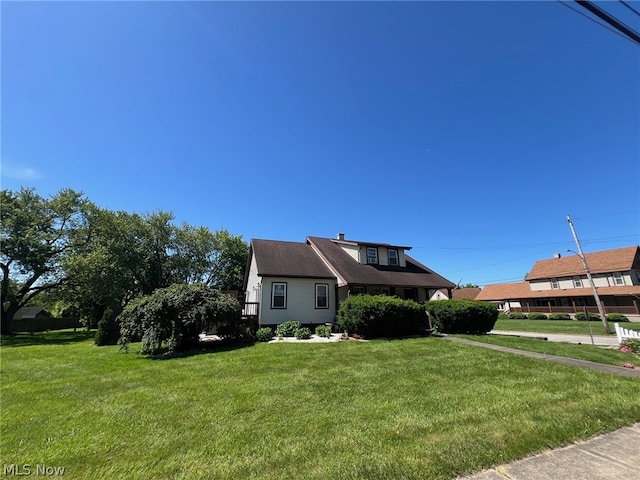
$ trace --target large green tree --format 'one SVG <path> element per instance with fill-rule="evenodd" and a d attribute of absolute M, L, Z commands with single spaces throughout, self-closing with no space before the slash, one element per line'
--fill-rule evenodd
<path fill-rule="evenodd" d="M 5 190 L 0 191 L 0 267 L 2 274 L 0 289 L 1 305 L 0 331 L 8 334 L 11 330 L 11 322 L 17 310 L 28 303 L 31 298 L 39 293 L 56 288 L 63 284 L 67 279 L 61 265 L 64 260 L 85 248 L 90 239 L 90 230 L 88 226 L 88 215 L 93 206 L 82 194 L 71 189 L 65 189 L 49 198 L 45 198 L 37 194 L 34 189 L 23 188 L 16 192 Z M 18 287 L 11 291 L 12 279 Z"/>

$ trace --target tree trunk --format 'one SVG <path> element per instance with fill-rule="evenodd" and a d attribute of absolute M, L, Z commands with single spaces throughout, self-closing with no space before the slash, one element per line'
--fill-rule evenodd
<path fill-rule="evenodd" d="M 11 324 L 14 316 L 18 309 L 18 304 L 10 304 L 6 310 L 3 304 L 1 309 L 0 307 L 1 312 L 0 323 L 0 332 L 2 335 L 11 334 Z"/>

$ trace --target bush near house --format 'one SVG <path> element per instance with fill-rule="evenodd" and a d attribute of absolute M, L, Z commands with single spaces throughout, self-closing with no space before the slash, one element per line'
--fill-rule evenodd
<path fill-rule="evenodd" d="M 548 318 L 546 314 L 542 313 L 530 313 L 528 317 L 529 320 L 547 320 Z"/>
<path fill-rule="evenodd" d="M 281 337 L 293 337 L 296 335 L 296 331 L 301 328 L 300 322 L 293 320 L 289 320 L 291 321 L 286 321 L 280 324 L 276 328 L 276 336 Z"/>
<path fill-rule="evenodd" d="M 318 325 L 315 330 L 315 334 L 319 337 L 331 338 L 331 329 L 329 326 L 323 325 Z"/>
<path fill-rule="evenodd" d="M 446 301 L 433 301 L 427 302 L 426 307 L 432 326 L 438 331 L 444 333 L 486 333 L 492 330 L 497 320 L 498 314 L 496 305 L 486 302 L 467 300 L 450 300 Z"/>
<path fill-rule="evenodd" d="M 258 341 L 263 342 L 269 342 L 273 337 L 273 332 L 271 328 L 267 327 L 260 327 L 256 332 L 256 337 Z"/>
<path fill-rule="evenodd" d="M 508 314 L 509 319 L 527 319 L 527 315 L 525 313 L 519 312 L 512 312 Z"/>
<path fill-rule="evenodd" d="M 579 321 L 585 321 L 588 319 L 587 318 L 584 312 L 577 312 L 575 315 L 575 319 Z M 589 312 L 588 315 L 590 321 L 600 321 L 601 319 L 599 315 L 594 313 Z"/>
<path fill-rule="evenodd" d="M 606 315 L 606 317 L 607 321 L 612 322 L 622 323 L 623 322 L 629 322 L 629 319 L 625 316 L 621 314 L 617 313 L 613 313 Z"/>
<path fill-rule="evenodd" d="M 369 338 L 384 337 L 394 337 L 418 334 L 428 329 L 428 319 L 424 307 L 414 301 L 385 296 L 357 295 L 344 300 L 340 305 L 337 317 L 337 322 L 339 326 L 351 335 L 355 334 Z"/>
<path fill-rule="evenodd" d="M 549 320 L 571 320 L 571 316 L 569 314 L 565 313 L 551 313 L 548 317 Z"/>

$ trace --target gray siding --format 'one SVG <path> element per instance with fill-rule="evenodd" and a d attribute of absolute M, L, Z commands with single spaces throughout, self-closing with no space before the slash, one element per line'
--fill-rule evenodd
<path fill-rule="evenodd" d="M 282 323 L 289 320 L 295 320 L 305 324 L 321 324 L 333 322 L 335 318 L 336 306 L 335 289 L 336 281 L 332 279 L 319 279 L 276 277 L 264 277 L 263 279 L 260 325 L 273 325 Z M 287 303 L 286 308 L 271 309 L 271 298 L 272 284 L 274 283 L 283 282 L 287 284 Z M 315 309 L 315 284 L 329 284 L 329 309 Z"/>

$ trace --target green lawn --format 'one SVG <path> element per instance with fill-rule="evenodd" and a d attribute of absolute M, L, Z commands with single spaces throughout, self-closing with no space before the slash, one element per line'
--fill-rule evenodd
<path fill-rule="evenodd" d="M 260 479 L 448 479 L 605 431 L 640 421 L 640 381 L 576 368 L 431 338 L 326 344 L 260 344 L 225 348 L 172 359 L 148 359 L 136 353 L 137 345 L 127 354 L 114 347 L 94 347 L 86 333 L 54 332 L 1 339 L 1 448 L 3 464 L 65 466 L 64 479 L 177 479 L 181 478 Z"/>
<path fill-rule="evenodd" d="M 495 330 L 519 331 L 549 333 L 584 334 L 589 335 L 589 322 L 584 321 L 566 320 L 530 320 L 526 319 L 522 320 L 498 319 L 494 327 Z M 605 335 L 604 327 L 601 321 L 590 321 L 592 330 L 594 335 Z M 624 328 L 636 330 L 640 331 L 640 323 L 632 322 L 625 322 L 621 324 Z M 610 329 L 615 335 L 613 322 L 609 322 Z"/>
<path fill-rule="evenodd" d="M 527 338 L 522 338 L 499 335 L 455 335 L 468 339 L 518 349 L 572 358 L 606 364 L 619 366 L 625 363 L 630 363 L 640 366 L 640 357 L 627 353 L 623 353 L 616 349 L 595 346 L 583 344 L 579 345 L 552 342 L 543 340 Z"/>

